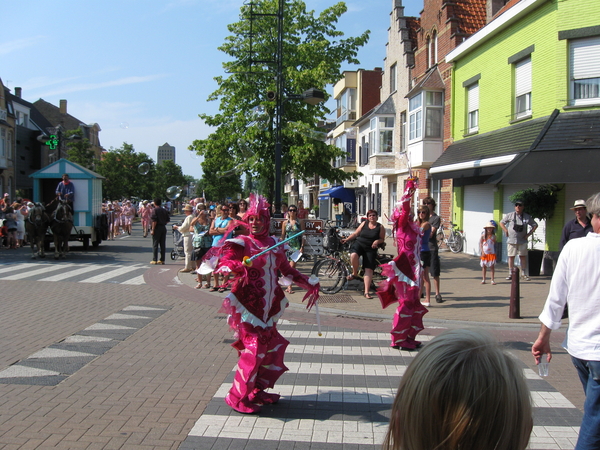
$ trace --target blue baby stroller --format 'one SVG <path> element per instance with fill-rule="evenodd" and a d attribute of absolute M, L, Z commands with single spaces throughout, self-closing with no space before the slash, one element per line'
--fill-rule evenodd
<path fill-rule="evenodd" d="M 185 257 L 183 242 L 183 236 L 181 232 L 177 229 L 173 227 L 172 229 L 173 239 L 173 249 L 171 252 L 171 260 L 175 260 L 179 257 Z M 175 223 L 174 226 L 181 226 L 181 223 Z"/>

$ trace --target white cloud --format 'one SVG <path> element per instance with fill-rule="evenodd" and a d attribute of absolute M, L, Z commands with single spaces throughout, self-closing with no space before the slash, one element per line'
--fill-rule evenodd
<path fill-rule="evenodd" d="M 100 140 L 104 148 L 120 148 L 126 142 L 132 145 L 137 152 L 144 152 L 156 161 L 158 147 L 166 143 L 176 147 L 176 163 L 182 167 L 183 173 L 199 178 L 203 175 L 200 165 L 201 160 L 194 157 L 187 147 L 195 140 L 206 138 L 212 130 L 199 118 L 192 120 L 169 120 L 155 118 L 143 121 L 144 125 L 140 126 L 129 122 L 127 127 L 113 126 L 104 127 L 99 123 L 101 127 Z"/>
<path fill-rule="evenodd" d="M 0 55 L 5 55 L 35 45 L 43 39 L 44 39 L 44 36 L 36 36 L 32 37 L 24 38 L 2 43 L 0 43 Z"/>
<path fill-rule="evenodd" d="M 140 76 L 133 76 L 107 81 L 96 83 L 89 83 L 85 84 L 71 85 L 56 89 L 56 90 L 43 93 L 41 96 L 46 97 L 61 95 L 74 92 L 95 90 L 110 87 L 143 83 L 157 80 L 158 79 L 163 78 L 167 75 L 161 74 L 156 75 Z"/>

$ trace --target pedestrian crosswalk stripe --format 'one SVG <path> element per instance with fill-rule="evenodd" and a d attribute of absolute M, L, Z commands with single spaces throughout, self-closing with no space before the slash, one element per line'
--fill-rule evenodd
<path fill-rule="evenodd" d="M 17 365 L 13 365 L 4 370 L 0 371 L 0 378 L 8 378 L 6 379 L 15 378 L 33 377 L 54 376 L 58 376 L 61 374 L 59 372 L 43 369 L 34 368 L 25 366 Z"/>
<path fill-rule="evenodd" d="M 95 357 L 95 355 L 88 353 L 73 351 L 58 349 L 50 348 L 46 348 L 29 356 L 29 359 L 55 358 L 80 357 Z"/>
<path fill-rule="evenodd" d="M 132 334 L 150 323 L 169 309 L 151 306 L 132 305 L 107 317 L 103 320 L 133 320 L 137 325 L 133 327 L 116 325 L 100 322 L 86 328 L 78 333 L 87 333 L 91 332 L 96 335 L 75 334 L 38 351 L 7 368 L 0 371 L 0 384 L 17 384 L 54 386 L 73 374 L 78 370 Z M 145 311 L 148 316 L 133 313 L 133 311 Z"/>
<path fill-rule="evenodd" d="M 132 278 L 121 283 L 121 284 L 130 285 L 140 285 L 145 284 L 144 276 L 143 275 L 139 275 L 138 277 Z"/>
<path fill-rule="evenodd" d="M 131 327 L 116 325 L 100 323 L 97 323 L 86 328 L 83 331 L 109 330 L 127 330 L 136 329 L 132 327 Z"/>
<path fill-rule="evenodd" d="M 47 273 L 50 267 L 44 267 L 34 270 L 25 270 L 19 273 L 14 274 L 3 277 L 3 279 L 11 281 L 15 280 L 19 280 L 42 274 Z M 60 266 L 60 270 L 67 270 L 70 268 L 75 266 L 75 264 L 64 264 Z"/>
<path fill-rule="evenodd" d="M 142 319 L 151 319 L 153 318 L 145 316 L 139 315 L 125 314 L 119 313 L 115 313 L 105 318 L 104 320 L 121 320 Z"/>
<path fill-rule="evenodd" d="M 337 420 L 318 421 L 303 419 L 280 420 L 272 418 L 265 418 L 258 416 L 230 416 L 204 415 L 194 426 L 190 432 L 191 436 L 211 437 L 215 438 L 252 439 L 310 442 L 344 444 L 381 444 L 387 431 L 388 423 L 384 422 Z"/>
<path fill-rule="evenodd" d="M 326 444 L 361 444 L 382 445 L 388 428 L 388 422 L 357 421 L 329 419 L 325 421 L 316 421 L 304 419 L 281 420 L 273 418 L 265 418 L 258 416 L 233 416 L 203 415 L 190 431 L 189 435 L 198 437 L 247 440 L 285 441 L 308 442 Z M 573 448 L 578 436 L 579 427 L 559 426 L 534 426 L 532 432 L 528 449 Z M 557 441 L 563 441 L 563 446 L 557 446 Z"/>
<path fill-rule="evenodd" d="M 324 327 L 322 337 L 316 337 L 314 326 L 298 325 L 284 321 L 279 328 L 282 334 L 290 340 L 285 361 L 288 370 L 270 391 L 282 395 L 279 404 L 264 406 L 262 412 L 256 415 L 241 415 L 227 407 L 223 400 L 230 390 L 235 368 L 218 388 L 205 412 L 197 421 L 180 448 L 214 448 L 218 446 L 237 446 L 236 442 L 247 448 L 288 448 L 287 442 L 309 443 L 306 448 L 329 448 L 323 444 L 357 444 L 373 450 L 380 448 L 387 432 L 389 416 L 401 377 L 416 353 L 399 351 L 388 347 L 389 333 L 355 331 Z M 532 433 L 529 449 L 574 448 L 579 428 L 580 412 L 571 402 L 530 369 L 523 367 L 523 373 L 529 381 L 536 424 Z M 421 341 L 432 340 L 432 336 L 418 336 Z"/>
<path fill-rule="evenodd" d="M 119 266 L 118 268 L 105 273 L 102 273 L 93 277 L 84 280 L 78 281 L 81 283 L 96 283 L 104 281 L 124 274 L 136 270 L 140 267 L 132 266 Z"/>
<path fill-rule="evenodd" d="M 0 265 L 0 280 L 12 281 L 23 280 L 31 280 L 49 282 L 55 282 L 66 281 L 82 283 L 114 283 L 130 285 L 141 285 L 145 284 L 143 273 L 148 269 L 145 264 L 135 263 L 124 265 L 104 264 L 59 263 L 37 262 L 39 263 L 25 263 L 6 265 Z M 96 272 L 87 278 L 84 278 L 88 272 Z M 123 279 L 126 275 L 130 278 Z M 41 275 L 43 278 L 36 278 Z M 131 273 L 137 271 L 137 273 Z"/>
<path fill-rule="evenodd" d="M 100 267 L 96 265 L 92 265 L 83 267 L 67 272 L 62 272 L 58 274 L 38 280 L 39 281 L 53 282 L 62 281 L 78 276 L 82 274 L 100 269 Z"/>
<path fill-rule="evenodd" d="M 133 305 L 125 308 L 121 311 L 160 311 L 164 312 L 166 310 L 162 308 L 153 307 L 137 306 Z"/>
<path fill-rule="evenodd" d="M 109 338 L 108 338 L 93 336 L 92 336 L 73 335 L 68 337 L 64 340 L 61 342 L 68 343 L 79 343 L 108 342 L 113 340 Z"/>
<path fill-rule="evenodd" d="M 40 263 L 24 263 L 22 264 L 11 265 L 7 265 L 4 267 L 0 267 L 0 273 L 4 273 L 19 270 L 26 270 L 30 268 L 32 268 L 39 267 Z"/>

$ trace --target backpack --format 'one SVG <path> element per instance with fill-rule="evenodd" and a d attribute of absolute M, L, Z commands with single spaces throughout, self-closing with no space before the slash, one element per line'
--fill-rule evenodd
<path fill-rule="evenodd" d="M 328 229 L 325 234 L 323 238 L 323 246 L 326 250 L 330 252 L 334 252 L 339 251 L 340 245 L 340 239 L 336 227 L 331 227 L 333 228 Z"/>

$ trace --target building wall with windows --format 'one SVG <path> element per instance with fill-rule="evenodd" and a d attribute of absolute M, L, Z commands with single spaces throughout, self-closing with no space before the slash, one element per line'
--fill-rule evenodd
<path fill-rule="evenodd" d="M 452 183 L 451 179 L 434 179 L 429 170 L 433 164 L 452 142 L 451 111 L 454 93 L 452 79 L 452 65 L 445 61 L 445 56 L 486 24 L 487 17 L 502 6 L 505 2 L 480 0 L 424 0 L 424 7 L 419 19 L 419 28 L 416 35 L 417 41 L 414 55 L 415 63 L 412 70 L 411 89 L 406 95 L 409 104 L 407 114 L 407 148 L 409 161 L 419 179 L 419 200 L 429 195 L 436 200 L 437 206 L 436 211 L 444 220 L 453 220 Z"/>
<path fill-rule="evenodd" d="M 175 162 L 176 156 L 176 151 L 175 147 L 166 143 L 158 147 L 157 154 L 157 165 L 160 165 L 163 161 L 168 160 Z"/>
<path fill-rule="evenodd" d="M 10 103 L 7 99 L 8 90 L 4 86 L 0 78 L 0 196 L 7 192 L 11 201 L 15 199 L 16 188 L 15 185 L 15 163 L 16 117 Z"/>
<path fill-rule="evenodd" d="M 466 52 L 454 61 L 454 83 L 455 95 L 453 99 L 454 119 L 452 125 L 452 135 L 455 141 L 474 133 L 483 133 L 510 125 L 519 121 L 548 115 L 555 109 L 567 110 L 572 107 L 599 105 L 600 71 L 600 31 L 594 29 L 600 26 L 600 14 L 596 5 L 590 1 L 539 1 L 527 1 L 532 6 L 526 16 L 504 27 L 502 31 Z M 468 90 L 478 86 L 479 106 L 478 125 L 475 129 L 469 125 Z M 573 58 L 579 63 L 576 68 L 572 66 Z M 579 82 L 569 82 L 574 78 L 578 78 Z M 495 26 L 493 21 L 488 27 Z M 501 15 L 496 20 L 501 21 Z"/>
<path fill-rule="evenodd" d="M 414 51 L 416 44 L 416 35 L 419 23 L 417 18 L 404 15 L 404 8 L 401 0 L 392 0 L 392 6 L 384 66 L 381 93 L 382 105 L 370 120 L 370 129 L 374 128 L 374 124 L 378 125 L 377 135 L 379 143 L 373 141 L 373 134 L 367 139 L 373 149 L 368 156 L 371 173 L 381 175 L 380 212 L 383 216 L 382 222 L 386 224 L 385 217 L 391 217 L 394 208 L 404 189 L 405 182 L 408 177 L 408 168 L 406 156 L 406 124 L 408 101 L 405 96 L 410 87 L 411 70 L 414 65 Z M 390 144 L 381 145 L 382 141 Z M 371 191 L 375 190 L 371 185 Z"/>
<path fill-rule="evenodd" d="M 536 248 L 552 253 L 557 251 L 562 227 L 574 217 L 569 209 L 576 198 L 586 198 L 598 191 L 598 178 L 589 167 L 600 163 L 600 134 L 594 124 L 600 117 L 600 16 L 595 2 L 568 0 L 523 0 L 509 4 L 485 27 L 447 55 L 447 62 L 453 63 L 452 144 L 430 169 L 439 179 L 453 179 L 453 198 L 457 213 L 455 220 L 466 231 L 466 252 L 478 254 L 477 244 L 483 217 L 499 219 L 513 208 L 507 197 L 518 190 L 545 184 L 555 184 L 560 187 L 559 204 L 552 218 L 538 228 Z M 502 259 L 506 260 L 506 252 L 502 251 Z"/>

